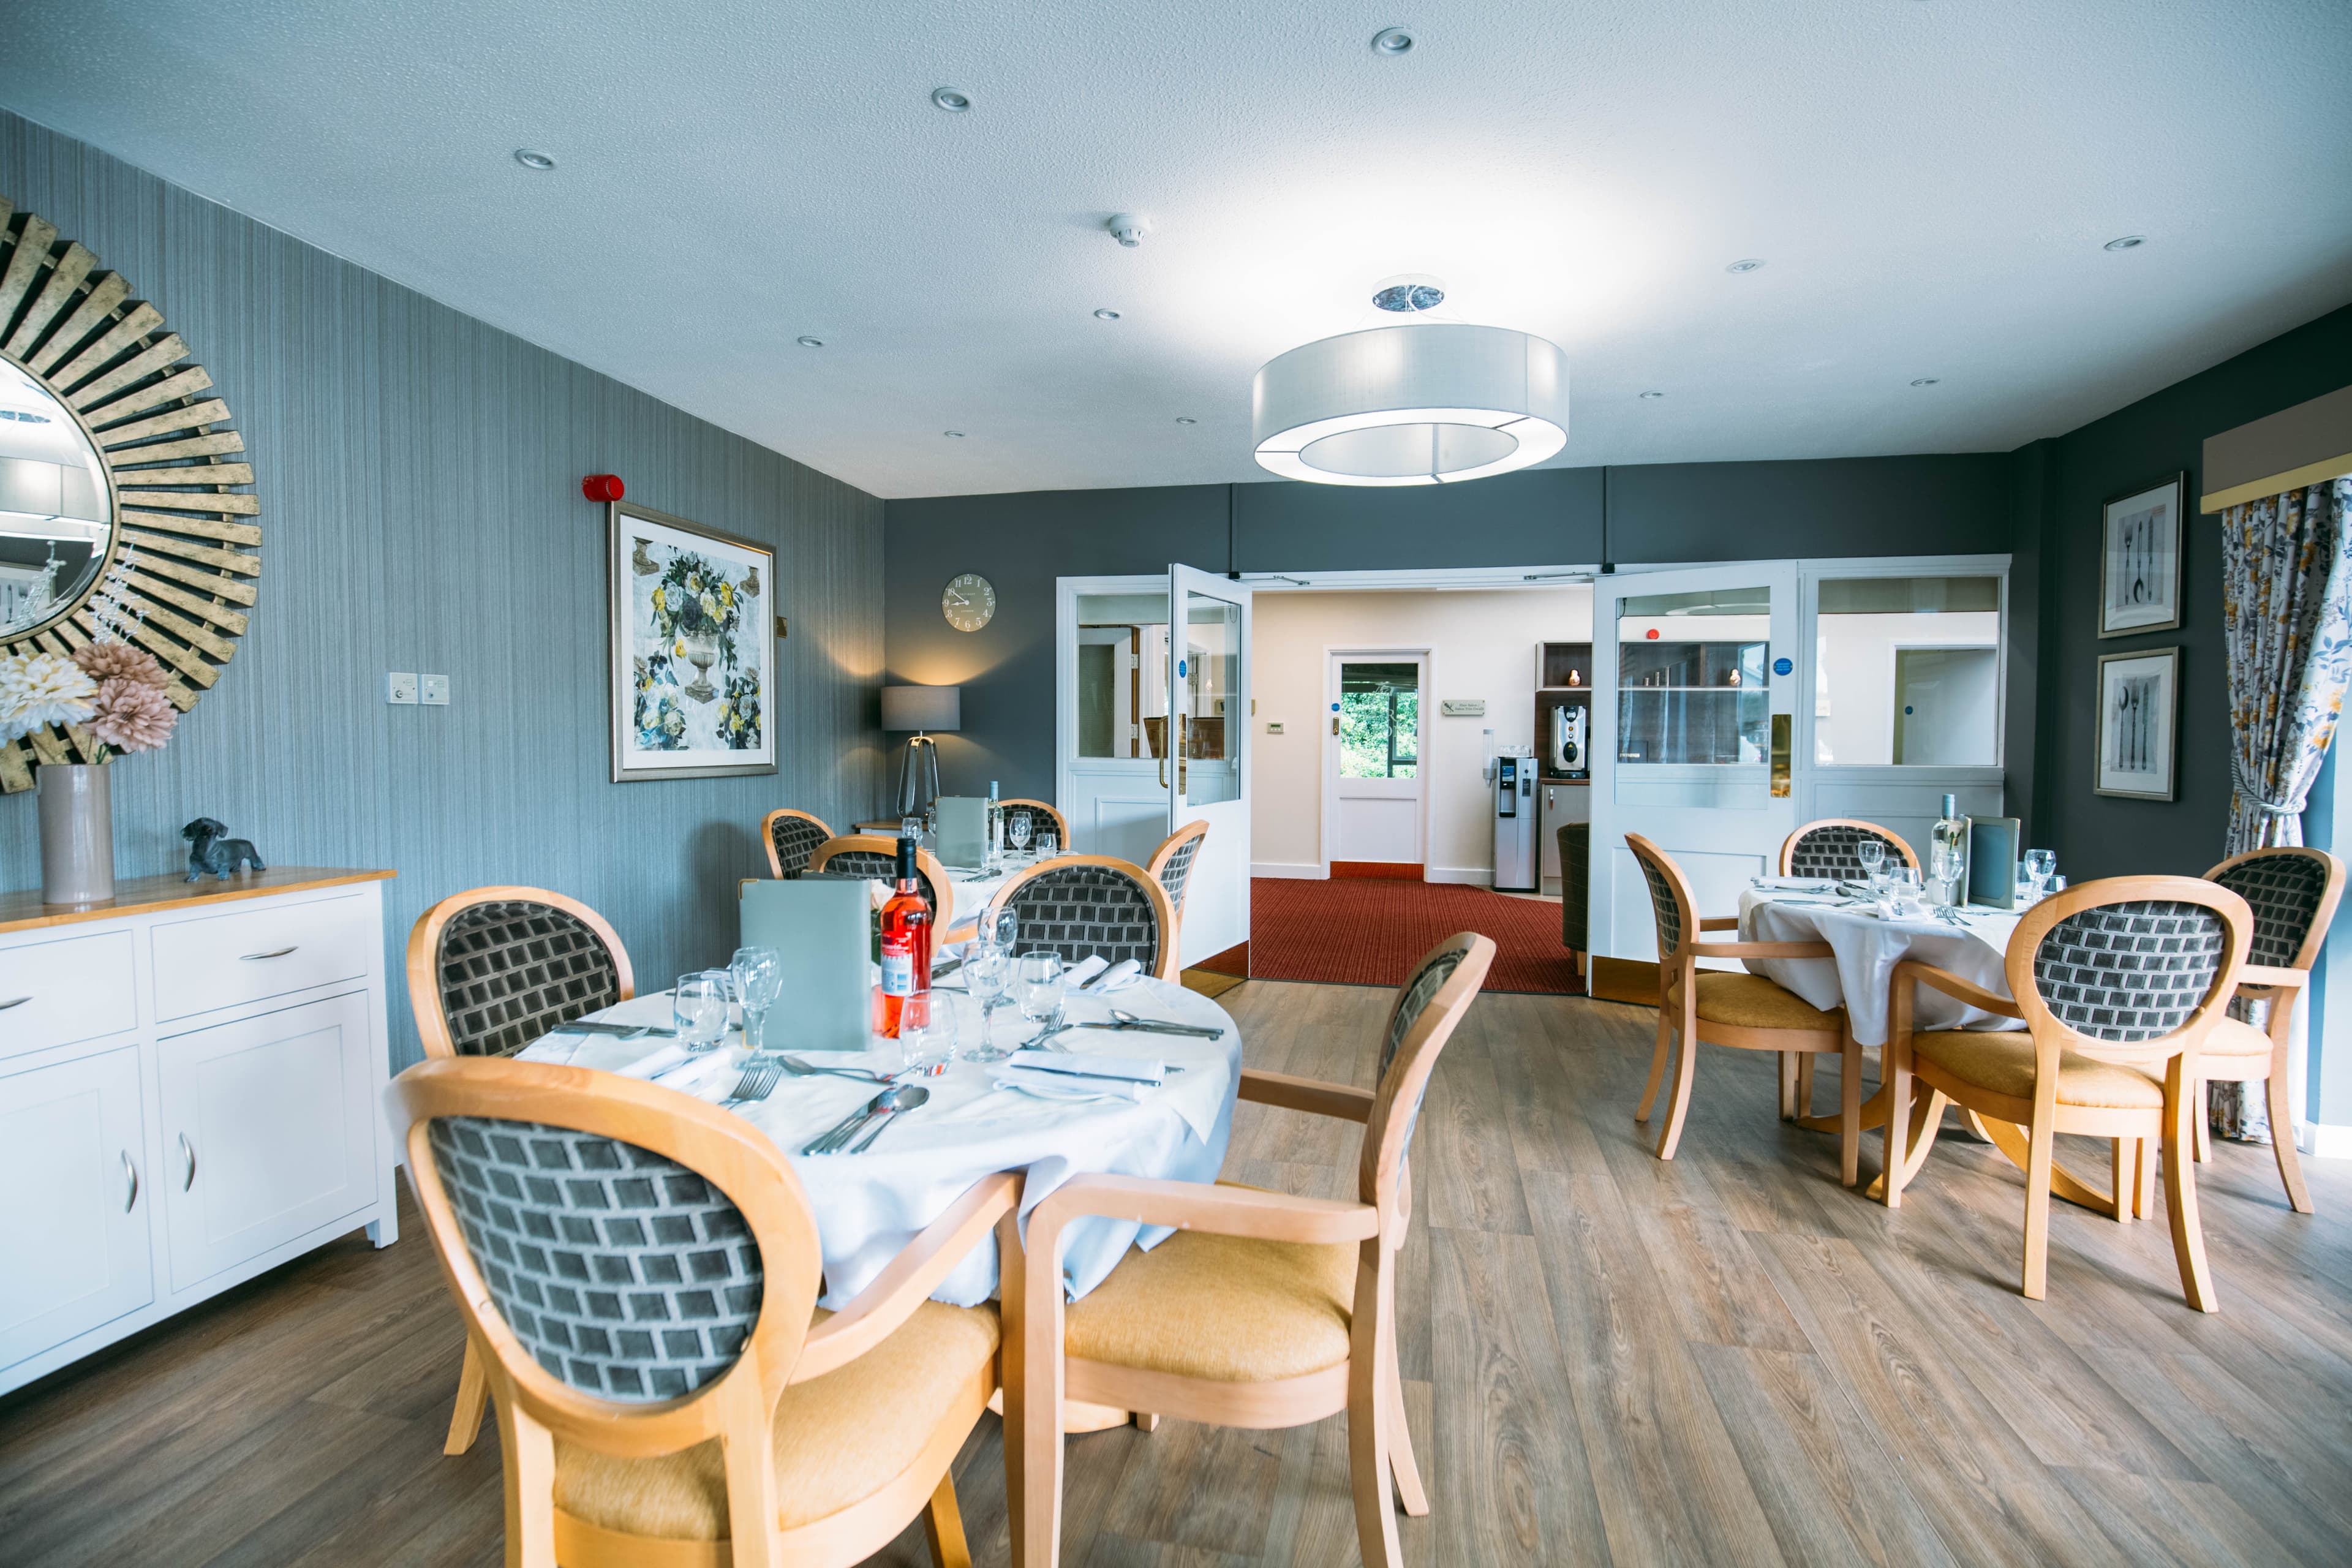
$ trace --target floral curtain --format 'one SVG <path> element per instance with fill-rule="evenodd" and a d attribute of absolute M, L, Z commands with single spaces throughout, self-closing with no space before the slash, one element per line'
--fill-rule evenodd
<path fill-rule="evenodd" d="M 2301 812 L 2334 734 L 2352 671 L 2352 537 L 2345 526 L 2352 507 L 2352 478 L 2341 478 L 2226 510 L 2223 519 L 2223 608 L 2232 737 L 2233 790 L 2225 853 L 2302 843 Z M 2210 1118 L 2214 1130 L 2227 1136 L 2269 1142 L 2263 1098 L 2238 1083 L 2213 1084 Z"/>

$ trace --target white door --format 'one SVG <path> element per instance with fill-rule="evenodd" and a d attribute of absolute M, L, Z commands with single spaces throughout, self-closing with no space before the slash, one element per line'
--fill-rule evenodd
<path fill-rule="evenodd" d="M 371 1036 L 364 993 L 356 993 L 163 1040 L 159 1047 L 165 1198 L 173 1289 L 184 1289 L 370 1204 L 375 1199 L 374 1112 L 369 1091 Z"/>
<path fill-rule="evenodd" d="M 1640 961 L 1656 958 L 1655 929 L 1646 882 L 1625 843 L 1626 833 L 1641 833 L 1671 856 L 1689 878 L 1702 917 L 1731 915 L 1748 878 L 1773 870 L 1781 841 L 1797 825 L 1793 732 L 1796 692 L 1811 672 L 1798 643 L 1797 563 L 1785 562 L 1605 576 L 1595 581 L 1591 805 L 1593 863 L 1589 920 L 1596 954 Z"/>
<path fill-rule="evenodd" d="M 142 1114 L 138 1050 L 126 1047 L 0 1079 L 0 1370 L 139 1308 L 152 1300 L 147 1158 Z"/>
<path fill-rule="evenodd" d="M 1348 651 L 1330 654 L 1326 686 L 1324 862 L 1425 865 L 1423 783 L 1420 767 L 1427 658 L 1419 651 Z"/>
<path fill-rule="evenodd" d="M 1167 820 L 1168 832 L 1198 820 L 1210 828 L 1192 862 L 1181 919 L 1181 960 L 1187 967 L 1248 942 L 1250 927 L 1250 846 L 1251 590 L 1229 579 L 1182 565 L 1171 565 L 1170 595 L 1181 637 L 1171 636 L 1163 665 L 1175 777 Z"/>
<path fill-rule="evenodd" d="M 1167 713 L 1170 592 L 1164 577 L 1060 580 L 1058 644 L 1061 651 L 1056 804 L 1069 820 L 1074 851 L 1114 856 L 1142 864 L 1166 836 L 1176 779 L 1171 763 Z"/>

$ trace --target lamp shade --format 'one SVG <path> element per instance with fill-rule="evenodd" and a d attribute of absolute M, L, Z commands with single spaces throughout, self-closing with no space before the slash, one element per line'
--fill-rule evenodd
<path fill-rule="evenodd" d="M 960 687 L 903 685 L 884 687 L 881 691 L 881 727 L 887 731 L 956 731 L 960 727 Z"/>

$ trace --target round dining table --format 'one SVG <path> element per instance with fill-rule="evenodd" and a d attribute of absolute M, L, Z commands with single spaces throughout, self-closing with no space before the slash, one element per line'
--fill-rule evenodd
<path fill-rule="evenodd" d="M 1242 1043 L 1237 1025 L 1214 1000 L 1169 982 L 1141 977 L 1106 995 L 1074 993 L 1064 1005 L 1076 1026 L 1054 1039 L 1066 1052 L 1164 1063 L 1164 1083 L 1140 1089 L 1109 1079 L 1069 1079 L 1067 1086 L 959 1057 L 941 1074 L 907 1079 L 929 1089 L 926 1104 L 891 1119 L 863 1153 L 803 1154 L 803 1148 L 871 1099 L 880 1085 L 830 1074 L 782 1077 L 766 1098 L 727 1108 L 766 1134 L 789 1158 L 816 1219 L 824 1268 L 824 1307 L 840 1310 L 975 1183 L 997 1172 L 1024 1172 L 1021 1217 L 1072 1176 L 1105 1173 L 1211 1184 L 1223 1164 L 1239 1088 Z M 1074 1300 L 1101 1283 L 1131 1245 L 1150 1248 L 1171 1232 L 1106 1216 L 1074 1225 L 1064 1263 L 1066 1287 Z M 555 1033 L 518 1053 L 522 1058 L 629 1073 L 673 1044 L 667 1037 Z M 653 1079 L 716 1105 L 732 1094 L 745 1053 L 739 1030 L 719 1046 L 662 1072 Z M 876 1037 L 867 1052 L 797 1051 L 793 1046 L 789 999 L 768 1015 L 765 1045 L 812 1064 L 896 1074 L 906 1066 L 900 1042 Z M 934 1299 L 964 1307 L 991 1300 L 999 1280 L 996 1238 L 984 1237 L 932 1293 Z M 950 982 L 933 990 L 935 1007 L 952 1020 L 960 1051 L 981 1041 L 981 1006 Z M 670 1026 L 670 998 L 663 994 L 639 997 L 589 1016 L 595 1021 Z M 1113 1006 L 1147 1019 L 1217 1028 L 1213 1038 L 1107 1029 Z M 1035 1030 L 1008 1004 L 996 1013 L 995 1043 L 1011 1047 Z"/>

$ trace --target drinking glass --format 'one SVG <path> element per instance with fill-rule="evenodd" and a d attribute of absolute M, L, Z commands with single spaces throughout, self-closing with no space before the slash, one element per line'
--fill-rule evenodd
<path fill-rule="evenodd" d="M 1007 825 L 1007 836 L 1015 855 L 1025 853 L 1032 833 L 1032 820 L 1026 812 L 1013 816 Z"/>
<path fill-rule="evenodd" d="M 957 1035 L 955 1013 L 945 994 L 927 993 L 905 998 L 900 1016 L 899 1039 L 905 1066 L 930 1073 L 943 1068 L 956 1058 Z"/>
<path fill-rule="evenodd" d="M 765 1015 L 779 998 L 782 983 L 780 956 L 772 948 L 745 947 L 735 950 L 730 970 L 737 999 L 742 1007 L 746 1047 L 754 1053 L 763 1048 Z"/>
<path fill-rule="evenodd" d="M 1015 963 L 1014 997 L 1024 1017 L 1042 1030 L 1060 1022 L 1065 987 L 1064 969 L 1059 954 L 1050 951 L 1034 951 L 1020 956 Z"/>
<path fill-rule="evenodd" d="M 1864 877 L 1874 890 L 1879 887 L 1882 868 L 1885 863 L 1885 845 L 1874 840 L 1864 840 L 1856 845 L 1856 855 Z"/>
<path fill-rule="evenodd" d="M 965 1059 L 981 1063 L 1003 1060 L 1011 1053 L 994 1046 L 992 1037 L 992 1016 L 1013 983 L 1013 961 L 1008 948 L 975 944 L 970 951 L 962 967 L 969 994 L 980 1003 L 982 1010 L 982 1039 L 978 1046 L 965 1053 Z"/>
<path fill-rule="evenodd" d="M 1887 892 L 1898 905 L 1907 904 L 1917 900 L 1922 889 L 1918 869 L 1906 864 L 1898 864 L 1888 867 L 1886 870 Z"/>
<path fill-rule="evenodd" d="M 1041 827 L 1035 833 L 1036 856 L 1039 860 L 1051 859 L 1058 854 L 1060 848 L 1057 832 L 1052 828 Z"/>
<path fill-rule="evenodd" d="M 2029 849 L 2024 858 L 2024 868 L 2031 889 L 2032 900 L 2038 902 L 2044 895 L 2044 889 L 2055 871 L 2055 852 L 2045 849 Z"/>
<path fill-rule="evenodd" d="M 678 1042 L 691 1052 L 708 1051 L 724 1038 L 728 1028 L 730 1007 L 729 994 L 730 976 L 726 970 L 706 970 L 678 976 L 673 991 L 673 1021 Z"/>

